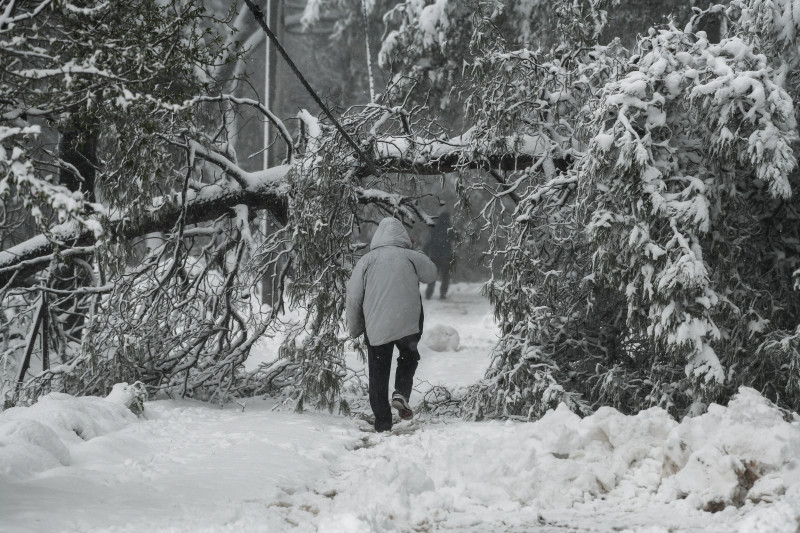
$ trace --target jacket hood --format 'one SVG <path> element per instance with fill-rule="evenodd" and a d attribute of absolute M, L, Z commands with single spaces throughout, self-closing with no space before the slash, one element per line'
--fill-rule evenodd
<path fill-rule="evenodd" d="M 409 235 L 401 222 L 395 218 L 389 217 L 382 219 L 371 241 L 370 249 L 373 250 L 380 247 L 387 246 L 395 246 L 410 249 L 412 245 Z"/>

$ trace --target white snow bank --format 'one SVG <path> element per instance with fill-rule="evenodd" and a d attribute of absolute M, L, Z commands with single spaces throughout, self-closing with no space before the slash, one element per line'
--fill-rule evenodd
<path fill-rule="evenodd" d="M 387 436 L 358 432 L 352 419 L 319 413 L 275 413 L 272 403 L 249 399 L 245 408 L 223 409 L 198 402 L 166 401 L 147 403 L 148 419 L 138 424 L 126 408 L 103 399 L 50 395 L 31 408 L 13 409 L 0 414 L 0 512 L 3 531 L 28 531 L 33 515 L 41 531 L 167 532 L 224 531 L 304 532 L 491 531 L 602 531 L 739 533 L 797 532 L 800 509 L 800 419 L 783 413 L 751 389 L 743 388 L 728 407 L 712 406 L 707 414 L 678 424 L 657 407 L 629 417 L 607 407 L 582 420 L 562 407 L 534 423 L 470 422 L 445 418 L 441 424 L 426 420 L 414 434 Z M 27 472 L 39 472 L 45 462 L 57 468 L 33 479 L 15 480 L 2 476 L 16 459 L 7 455 L 13 446 L 21 459 L 34 462 Z M 89 417 L 99 427 L 79 428 L 84 436 L 118 430 L 83 442 L 75 429 Z"/>
<path fill-rule="evenodd" d="M 0 475 L 21 479 L 55 467 L 69 465 L 73 454 L 77 447 L 96 437 L 119 430 L 137 419 L 120 399 L 119 392 L 109 400 L 98 397 L 76 397 L 66 394 L 53 392 L 43 397 L 33 406 L 11 408 L 0 413 Z"/>
<path fill-rule="evenodd" d="M 421 339 L 421 343 L 428 347 L 431 350 L 436 352 L 457 351 L 460 345 L 460 338 L 457 330 L 451 326 L 440 324 L 436 324 L 431 327 L 424 329 Z"/>
<path fill-rule="evenodd" d="M 301 487 L 314 487 L 317 479 L 329 476 L 329 463 L 347 451 L 355 430 L 351 418 L 315 412 L 301 414 L 275 411 L 275 400 L 250 399 L 223 407 L 194 400 L 159 400 L 146 403 L 146 417 L 113 432 L 75 446 L 68 446 L 72 456 L 69 466 L 60 466 L 31 478 L 18 480 L 0 475 L 0 530 L 4 533 L 57 532 L 106 533 L 199 533 L 282 533 L 291 527 L 279 511 L 284 495 Z"/>
<path fill-rule="evenodd" d="M 713 510 L 732 504 L 741 505 L 747 502 L 773 502 L 779 500 L 791 486 L 800 489 L 800 424 L 796 414 L 789 423 L 784 414 L 752 388 L 742 387 L 727 408 L 712 404 L 707 413 L 699 417 L 685 420 L 671 432 L 665 443 L 665 472 L 675 474 L 666 478 L 660 489 L 660 494 L 664 499 L 685 498 L 694 507 Z"/>
<path fill-rule="evenodd" d="M 728 407 L 712 406 L 707 414 L 677 424 L 663 409 L 653 408 L 630 417 L 606 407 L 583 420 L 562 406 L 535 423 L 459 423 L 425 426 L 410 436 L 376 437 L 376 444 L 344 457 L 338 474 L 324 487 L 315 489 L 321 494 L 335 494 L 319 513 L 319 522 L 341 531 L 386 531 L 416 527 L 456 528 L 475 523 L 476 516 L 485 523 L 503 523 L 513 528 L 535 523 L 547 512 L 591 506 L 646 509 L 665 505 L 679 510 L 676 517 L 723 522 L 730 532 L 744 518 L 742 531 L 797 531 L 800 508 L 800 420 L 786 421 L 781 411 L 750 388 L 742 388 Z M 728 506 L 725 513 L 714 514 L 704 511 L 718 511 Z"/>

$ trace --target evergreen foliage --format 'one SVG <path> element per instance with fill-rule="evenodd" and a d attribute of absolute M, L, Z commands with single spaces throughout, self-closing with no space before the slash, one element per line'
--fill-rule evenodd
<path fill-rule="evenodd" d="M 544 157 L 541 172 L 532 167 L 506 177 L 520 199 L 506 225 L 498 225 L 507 243 L 502 278 L 486 286 L 504 332 L 485 383 L 472 390 L 466 407 L 473 416 L 504 415 L 535 417 L 562 400 L 579 412 L 610 404 L 627 413 L 659 404 L 677 415 L 700 412 L 709 401 L 726 402 L 741 384 L 754 386 L 778 402 L 798 410 L 796 330 L 800 317 L 791 277 L 797 262 L 796 210 L 791 195 L 796 182 L 796 130 L 793 80 L 786 78 L 787 60 L 763 52 L 784 50 L 786 11 L 762 2 L 738 2 L 700 12 L 695 19 L 720 13 L 728 22 L 728 34 L 718 43 L 709 42 L 704 32 L 669 27 L 651 30 L 640 39 L 633 57 L 599 45 L 577 53 L 563 46 L 550 51 L 492 52 L 482 63 L 498 65 L 480 79 L 492 92 L 478 90 L 477 124 L 484 116 L 488 124 L 547 139 L 549 153 L 567 152 L 573 164 L 548 174 Z M 509 113 L 498 102 L 519 101 Z M 497 88 L 523 93 L 507 99 Z M 537 72 L 554 77 L 549 86 Z"/>

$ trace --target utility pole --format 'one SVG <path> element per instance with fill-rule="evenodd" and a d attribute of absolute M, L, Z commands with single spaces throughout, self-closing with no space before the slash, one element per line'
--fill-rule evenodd
<path fill-rule="evenodd" d="M 277 54 L 274 45 L 270 39 L 265 38 L 264 63 L 263 104 L 272 111 L 276 113 L 277 91 Z M 268 23 L 280 36 L 284 25 L 282 0 L 263 0 L 263 12 Z M 262 166 L 265 170 L 274 164 L 272 157 L 274 150 L 269 147 L 273 136 L 273 128 L 269 120 L 264 119 L 263 126 Z M 273 274 L 264 277 L 261 281 L 261 302 L 273 305 Z M 265 236 L 270 231 L 268 217 L 265 211 L 261 219 L 261 230 Z"/>
<path fill-rule="evenodd" d="M 269 109 L 275 112 L 276 93 L 277 55 L 274 45 L 269 39 L 265 39 L 263 103 Z M 264 0 L 264 13 L 269 25 L 279 33 L 282 33 L 283 24 L 282 21 L 282 0 Z M 268 120 L 264 120 L 263 135 L 264 140 L 262 158 L 264 170 L 272 165 L 271 156 L 273 152 L 268 147 L 272 137 L 272 125 Z"/>

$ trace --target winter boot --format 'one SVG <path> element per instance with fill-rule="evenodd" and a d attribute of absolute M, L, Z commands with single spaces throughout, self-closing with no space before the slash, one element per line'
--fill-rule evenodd
<path fill-rule="evenodd" d="M 402 420 L 410 420 L 413 416 L 413 411 L 410 407 L 407 400 L 403 394 L 397 391 L 395 391 L 392 396 L 391 406 L 398 410 L 398 414 Z"/>

